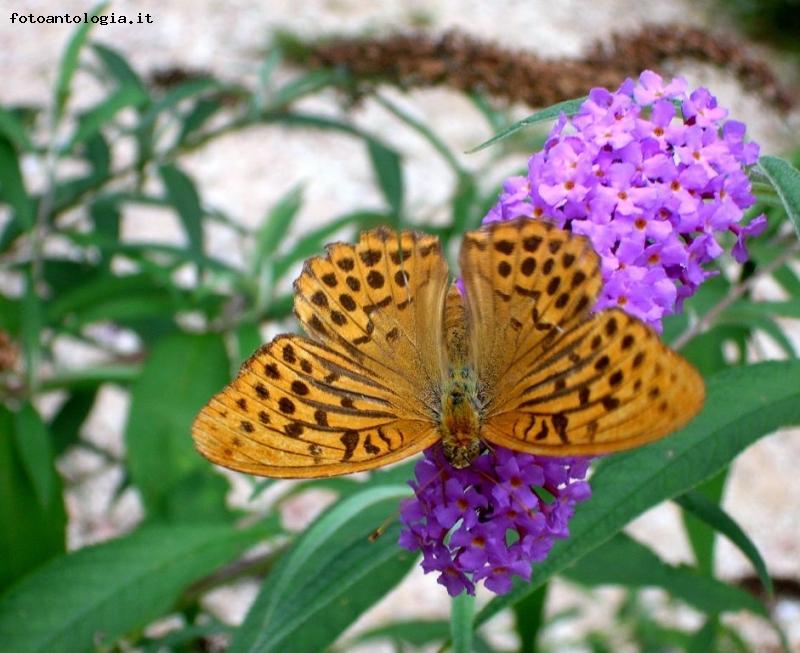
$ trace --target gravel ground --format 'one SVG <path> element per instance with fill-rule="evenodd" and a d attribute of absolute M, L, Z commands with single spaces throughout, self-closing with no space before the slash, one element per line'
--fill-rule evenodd
<path fill-rule="evenodd" d="M 516 47 L 556 56 L 578 55 L 588 42 L 650 22 L 682 21 L 715 27 L 717 18 L 705 4 L 685 1 L 664 3 L 612 0 L 547 2 L 540 0 L 457 1 L 453 0 L 407 1 L 377 5 L 356 0 L 273 0 L 261 3 L 216 0 L 159 2 L 119 0 L 110 7 L 116 13 L 152 15 L 153 25 L 102 25 L 93 36 L 121 50 L 141 73 L 176 65 L 210 70 L 227 79 L 253 79 L 259 54 L 275 27 L 287 28 L 307 36 L 368 31 L 379 34 L 423 24 L 436 33 L 452 28 Z M 320 205 L 326 216 L 379 202 L 361 146 L 342 136 L 264 128 L 222 138 L 183 161 L 212 205 L 222 206 L 243 224 L 255 225 L 279 196 L 301 181 L 306 184 L 306 205 L 297 229 L 318 221 Z M 777 433 L 751 448 L 735 462 L 724 505 L 752 537 L 775 575 L 800 578 L 800 488 L 793 465 L 800 459 L 800 432 Z M 58 59 L 70 32 L 66 27 L 10 24 L 10 12 L 42 14 L 86 11 L 90 2 L 0 1 L 0 80 L 0 102 L 43 102 L 50 94 Z M 60 464 L 63 474 L 76 482 L 69 495 L 70 543 L 74 547 L 109 537 L 134 525 L 142 512 L 134 492 L 111 500 L 122 473 L 86 453 L 68 455 Z M 357 112 L 358 122 L 399 147 L 408 163 L 406 182 L 412 215 L 436 216 L 444 200 L 449 173 L 419 137 L 398 127 L 382 108 L 368 102 Z M 763 107 L 758 98 L 741 92 L 735 80 L 709 67 L 691 66 L 684 71 L 692 84 L 708 84 L 735 116 L 747 120 L 751 134 L 767 152 L 780 154 L 798 120 L 797 114 L 784 120 Z M 389 95 L 429 123 L 458 152 L 484 140 L 488 132 L 471 104 L 453 92 L 439 89 Z M 417 570 L 354 627 L 359 628 L 385 620 L 446 614 L 449 605 L 440 586 Z M 672 506 L 666 505 L 646 513 L 628 529 L 671 561 L 688 561 L 691 555 Z M 128 398 L 119 388 L 105 388 L 86 428 L 86 436 L 121 454 Z M 586 593 L 557 581 L 548 609 L 553 613 L 578 604 L 585 610 L 586 627 L 608 623 L 620 593 L 607 589 Z M 129 239 L 181 240 L 177 224 L 164 213 L 143 211 L 125 215 L 124 232 Z M 246 582 L 210 595 L 208 606 L 233 621 L 241 619 L 256 590 L 255 583 Z M 747 561 L 724 540 L 718 548 L 717 567 L 723 578 L 735 578 L 751 573 Z M 761 651 L 775 640 L 764 624 L 744 615 L 731 617 Z M 778 613 L 800 652 L 800 606 L 785 601 Z M 235 237 L 223 230 L 214 230 L 211 248 L 235 262 L 241 256 Z M 321 508 L 323 496 L 309 496 L 294 504 L 292 518 L 301 523 Z M 501 616 L 486 629 L 497 643 L 514 646 L 508 635 L 509 617 Z M 97 88 L 80 76 L 76 104 L 87 105 L 96 100 Z M 88 353 L 67 342 L 59 353 L 64 362 L 85 362 Z M 699 616 L 684 608 L 669 614 L 678 624 L 699 625 Z M 314 98 L 314 108 L 336 111 L 334 97 Z M 549 641 L 562 641 L 570 636 L 555 627 L 548 634 Z M 656 591 L 646 594 L 655 606 L 664 605 L 663 595 Z M 243 483 L 234 479 L 233 501 L 243 496 Z M 471 168 L 486 161 L 477 155 L 464 161 Z M 767 285 L 757 290 L 768 297 L 773 290 Z M 384 651 L 378 647 L 361 647 L 359 651 Z"/>

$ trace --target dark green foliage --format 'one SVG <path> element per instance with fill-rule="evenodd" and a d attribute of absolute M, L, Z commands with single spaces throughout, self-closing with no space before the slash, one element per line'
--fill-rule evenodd
<path fill-rule="evenodd" d="M 751 34 L 771 43 L 787 48 L 796 52 L 800 41 L 800 3 L 796 0 L 720 0 L 720 5 L 739 21 L 742 26 Z"/>
<path fill-rule="evenodd" d="M 454 651 L 492 651 L 478 628 L 500 610 L 513 607 L 522 651 L 540 651 L 541 630 L 569 615 L 546 616 L 547 581 L 556 574 L 587 587 L 613 583 L 630 591 L 612 631 L 589 633 L 584 643 L 595 651 L 613 651 L 620 631 L 641 650 L 708 650 L 715 645 L 743 651 L 740 636 L 717 615 L 742 608 L 762 617 L 769 613 L 759 600 L 713 577 L 713 537 L 720 532 L 742 550 L 769 588 L 766 566 L 754 544 L 719 505 L 728 464 L 751 443 L 780 426 L 800 423 L 800 369 L 781 319 L 800 317 L 800 281 L 790 264 L 798 248 L 787 222 L 800 229 L 800 173 L 784 160 L 765 156 L 760 163 L 760 205 L 770 214 L 767 234 L 751 245 L 752 261 L 738 279 L 720 274 L 687 303 L 687 311 L 665 324 L 665 339 L 676 342 L 708 379 L 708 406 L 696 421 L 667 441 L 600 461 L 592 481 L 594 499 L 580 507 L 566 539 L 534 570 L 533 581 L 477 609 L 468 597 L 453 602 L 451 620 L 397 621 L 337 642 L 344 631 L 400 581 L 417 561 L 397 544 L 396 504 L 408 495 L 412 461 L 374 473 L 367 479 L 324 479 L 278 489 L 270 480 L 253 485 L 254 496 L 267 489 L 282 501 L 313 488 L 334 492 L 337 501 L 300 535 L 282 530 L 276 506 L 267 515 L 246 520 L 226 503 L 230 482 L 195 452 L 189 433 L 194 415 L 261 342 L 261 326 L 290 317 L 293 297 L 286 289 L 299 265 L 342 231 L 353 233 L 381 224 L 418 228 L 439 235 L 450 252 L 465 230 L 475 228 L 495 200 L 498 189 L 428 126 L 382 95 L 373 98 L 398 121 L 421 136 L 452 173 L 445 224 L 429 225 L 408 205 L 403 151 L 348 119 L 296 110 L 296 101 L 332 88 L 351 90 L 354 82 L 342 71 L 311 71 L 278 83 L 272 75 L 282 60 L 279 48 L 267 53 L 254 88 L 201 75 L 162 90 L 152 86 L 112 47 L 92 42 L 87 24 L 71 37 L 60 64 L 49 113 L 67 136 L 57 143 L 36 129 L 31 117 L 45 108 L 0 107 L 0 204 L 9 217 L 0 230 L 0 264 L 19 281 L 18 292 L 0 296 L 0 346 L 5 364 L 0 376 L 0 649 L 18 652 L 122 650 L 193 652 L 210 649 L 210 637 L 227 636 L 232 652 L 348 650 L 349 645 L 379 639 L 392 641 L 398 650 L 450 642 Z M 288 189 L 254 230 L 238 225 L 223 209 L 209 206 L 181 157 L 221 136 L 258 125 L 337 132 L 362 144 L 381 203 L 334 216 L 315 206 L 319 224 L 292 238 L 310 181 Z M 117 493 L 133 487 L 146 510 L 143 524 L 117 539 L 68 553 L 66 546 L 65 481 L 56 469 L 57 459 L 79 449 L 123 470 Z M 619 532 L 632 518 L 670 498 L 686 511 L 685 524 L 697 559 L 693 568 L 671 566 L 642 544 Z M 86 439 L 86 422 L 110 384 L 129 393 L 131 407 L 124 424 L 125 452 L 121 457 Z M 262 587 L 242 626 L 234 629 L 207 615 L 199 600 L 211 589 L 243 577 L 258 578 Z M 122 240 L 122 221 L 136 205 L 174 214 L 185 235 L 185 246 Z M 638 588 L 654 585 L 708 615 L 697 633 L 666 626 L 636 603 Z M 504 153 L 515 152 L 525 127 L 577 109 L 581 100 L 562 103 L 512 125 L 485 97 L 472 97 L 495 135 L 480 148 L 503 141 Z M 206 240 L 211 221 L 241 236 L 245 264 L 241 270 L 215 257 Z M 73 76 L 80 67 L 95 76 L 105 95 L 78 114 L 70 102 Z M 55 344 L 66 337 L 102 353 L 101 362 L 62 368 Z M 756 332 L 769 335 L 791 360 L 747 365 L 747 352 Z M 769 273 L 789 297 L 783 301 L 753 302 L 748 293 L 750 280 Z M 147 624 L 172 613 L 182 616 L 184 627 L 163 636 L 144 635 Z M 128 334 L 137 344 L 122 354 L 96 336 L 98 329 Z M 46 184 L 33 187 L 23 176 L 22 156 L 35 158 L 46 172 Z M 71 245 L 71 256 L 48 254 L 43 244 L 53 237 Z M 123 143 L 133 155 L 122 170 L 112 166 Z M 177 284 L 176 273 L 187 267 L 197 274 L 193 284 Z M 268 552 L 242 559 L 241 553 L 264 541 Z M 43 395 L 58 390 L 57 401 L 45 410 Z M 368 536 L 389 517 L 383 534 L 373 541 Z M 122 258 L 128 265 L 123 275 L 114 264 Z M 61 173 L 64 161 L 80 173 Z"/>

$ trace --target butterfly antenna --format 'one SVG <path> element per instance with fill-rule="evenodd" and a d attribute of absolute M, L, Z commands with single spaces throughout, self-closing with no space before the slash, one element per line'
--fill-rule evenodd
<path fill-rule="evenodd" d="M 396 512 L 396 513 L 385 519 L 377 528 L 372 531 L 368 537 L 369 542 L 374 542 L 380 537 L 381 537 L 386 530 L 393 522 L 397 520 L 399 509 Z"/>

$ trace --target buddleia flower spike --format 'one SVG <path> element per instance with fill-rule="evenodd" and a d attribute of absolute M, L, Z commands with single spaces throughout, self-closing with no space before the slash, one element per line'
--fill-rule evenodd
<path fill-rule="evenodd" d="M 739 262 L 747 258 L 745 238 L 758 235 L 767 224 L 763 214 L 743 225 L 743 212 L 755 202 L 745 169 L 758 159 L 758 145 L 744 140 L 745 125 L 730 119 L 706 88 L 688 93 L 685 80 L 678 78 L 666 83 L 656 74 L 646 70 L 636 83 L 628 79 L 616 92 L 594 88 L 576 116 L 559 118 L 542 150 L 531 157 L 527 176 L 508 178 L 498 202 L 484 219 L 484 225 L 534 218 L 587 238 L 598 257 L 601 286 L 590 310 L 603 313 L 612 307 L 660 332 L 664 316 L 677 312 L 711 272 L 703 266 L 723 253 L 716 236 L 729 231 L 737 238 L 732 253 Z M 529 580 L 533 563 L 545 559 L 556 538 L 568 537 L 568 524 L 578 502 L 588 499 L 591 493 L 586 477 L 590 458 L 549 456 L 519 452 L 519 447 L 494 444 L 465 469 L 453 469 L 436 444 L 415 467 L 414 497 L 403 504 L 401 546 L 422 552 L 425 572 L 435 572 L 450 594 L 473 593 L 479 581 L 496 594 L 510 591 L 513 576 Z M 694 383 L 694 371 L 673 363 L 664 382 L 635 390 L 645 393 L 655 416 L 674 383 L 689 383 L 681 400 L 684 422 L 702 402 L 702 384 Z M 520 248 L 520 270 L 558 264 L 557 254 L 526 258 Z M 614 365 L 623 355 L 632 333 L 625 334 L 614 354 L 594 360 L 593 366 Z M 567 393 L 574 379 L 556 376 L 550 379 L 552 394 Z M 551 298 L 558 304 L 564 287 L 570 287 L 573 277 L 562 275 Z M 613 392 L 600 398 L 612 412 L 619 409 Z M 578 403 L 592 401 L 591 387 L 579 390 Z M 575 425 L 572 419 L 562 432 L 569 438 L 574 437 Z M 564 424 L 561 418 L 544 422 L 551 431 Z M 504 425 L 508 436 L 521 427 L 511 421 Z M 629 371 L 635 371 L 640 349 L 629 360 Z M 482 292 L 482 288 L 465 284 L 465 293 Z M 625 368 L 621 376 L 607 376 L 624 384 Z M 497 276 L 503 277 L 505 266 L 496 268 Z M 596 337 L 615 337 L 601 332 Z"/>

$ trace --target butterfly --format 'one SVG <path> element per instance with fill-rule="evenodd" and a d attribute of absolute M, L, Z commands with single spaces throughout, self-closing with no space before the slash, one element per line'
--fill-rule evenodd
<path fill-rule="evenodd" d="M 214 463 L 242 472 L 271 477 L 324 477 L 371 469 L 396 462 L 440 442 L 447 460 L 456 468 L 467 467 L 486 446 L 496 445 L 521 452 L 555 456 L 602 454 L 650 443 L 683 426 L 701 409 L 704 399 L 703 379 L 691 364 L 665 346 L 651 328 L 618 308 L 591 312 L 602 285 L 598 257 L 587 240 L 541 220 L 521 219 L 490 224 L 465 234 L 459 257 L 461 284 L 451 282 L 438 238 L 420 233 L 379 228 L 361 234 L 358 244 L 329 244 L 326 257 L 309 258 L 295 284 L 294 312 L 309 336 L 281 335 L 261 347 L 243 365 L 236 379 L 210 400 L 194 420 L 192 434 L 198 451 Z"/>

